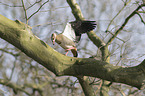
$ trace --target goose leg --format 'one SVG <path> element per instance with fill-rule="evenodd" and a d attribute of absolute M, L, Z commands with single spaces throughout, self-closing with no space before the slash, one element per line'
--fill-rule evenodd
<path fill-rule="evenodd" d="M 75 49 L 75 47 L 71 47 L 71 48 L 65 50 L 66 52 L 72 50 L 70 49 Z"/>
<path fill-rule="evenodd" d="M 67 50 L 65 55 L 67 56 L 68 52 Z"/>
<path fill-rule="evenodd" d="M 66 52 L 65 56 L 66 55 L 67 57 L 68 51 L 69 51 L 73 49 L 75 49 L 75 47 L 71 47 L 71 48 L 65 50 Z"/>

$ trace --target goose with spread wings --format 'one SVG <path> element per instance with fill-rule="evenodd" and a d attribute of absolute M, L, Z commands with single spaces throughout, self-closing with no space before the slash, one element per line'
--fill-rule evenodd
<path fill-rule="evenodd" d="M 51 39 L 53 43 L 54 46 L 55 42 L 59 44 L 64 50 L 65 48 L 66 53 L 65 55 L 69 54 L 68 53 L 68 51 L 72 50 L 70 51 L 72 52 L 74 57 L 77 57 L 78 56 L 77 49 L 75 43 L 78 43 L 79 42 L 81 38 L 81 34 L 89 32 L 96 28 L 96 21 L 72 21 L 74 22 L 69 22 L 67 23 L 65 28 L 63 32 L 57 35 L 56 33 L 53 33 L 51 37 Z"/>

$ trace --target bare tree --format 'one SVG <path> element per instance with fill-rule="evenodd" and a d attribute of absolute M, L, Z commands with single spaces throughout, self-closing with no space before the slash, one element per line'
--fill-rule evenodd
<path fill-rule="evenodd" d="M 78 96 L 82 95 L 89 96 L 94 96 L 98 95 L 103 96 L 116 95 L 120 94 L 124 96 L 128 95 L 142 95 L 144 91 L 143 87 L 145 78 L 144 69 L 145 71 L 144 48 L 144 44 L 141 35 L 143 35 L 145 31 L 144 32 L 143 28 L 145 24 L 144 17 L 144 9 L 145 5 L 144 2 L 132 0 L 122 0 L 118 1 L 114 0 L 107 1 L 91 0 L 80 1 L 76 2 L 76 0 L 57 1 L 49 0 L 28 0 L 30 1 L 21 0 L 17 2 L 13 0 L 10 2 L 5 0 L 0 2 L 1 5 L 4 10 L 11 9 L 11 14 L 7 13 L 7 11 L 3 11 L 2 15 L 0 15 L 0 38 L 2 38 L 1 42 L 2 46 L 0 48 L 0 60 L 1 64 L 0 68 L 1 74 L 0 84 L 7 88 L 8 94 L 14 94 L 20 96 L 65 96 Z M 67 21 L 74 20 L 97 19 L 97 29 L 88 33 L 84 37 L 78 45 L 79 57 L 83 58 L 68 57 L 72 55 L 67 56 L 63 55 L 64 51 L 58 46 L 52 46 L 50 39 L 51 34 L 56 30 L 62 30 Z M 8 17 L 12 19 L 20 19 L 18 20 L 12 20 L 8 19 Z M 4 94 L 6 93 L 0 90 L 0 93 Z M 71 12 L 74 15 L 69 16 Z M 140 37 L 136 37 L 138 33 Z M 135 36 L 133 33 L 135 31 Z M 83 91 L 81 91 L 81 86 Z M 7 41 L 8 43 L 4 42 Z"/>

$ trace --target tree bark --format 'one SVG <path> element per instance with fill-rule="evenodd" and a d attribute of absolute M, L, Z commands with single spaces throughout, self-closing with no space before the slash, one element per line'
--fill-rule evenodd
<path fill-rule="evenodd" d="M 145 60 L 141 62 L 138 66 L 130 67 L 113 66 L 112 64 L 91 58 L 80 58 L 70 57 L 63 55 L 59 53 L 44 42 L 37 37 L 31 32 L 30 27 L 23 23 L 17 20 L 15 21 L 13 21 L 1 15 L 0 16 L 0 37 L 13 45 L 23 52 L 28 56 L 33 59 L 58 76 L 65 76 L 63 75 L 72 76 L 89 76 L 99 78 L 113 82 L 115 82 L 127 84 L 131 86 L 136 87 L 140 89 L 145 82 Z"/>
<path fill-rule="evenodd" d="M 108 62 L 109 64 L 110 60 L 108 48 L 108 46 L 106 46 L 105 42 L 98 37 L 94 32 L 95 31 L 90 31 L 92 32 L 88 32 L 87 34 L 89 38 L 98 48 L 98 51 L 100 48 L 101 53 L 102 61 Z M 72 12 L 74 16 L 76 19 L 77 20 L 85 20 L 85 18 L 84 18 L 80 8 L 78 4 L 77 5 L 76 0 L 67 0 L 68 3 L 72 10 Z M 104 85 L 109 84 L 109 82 L 108 81 L 104 81 L 103 79 L 102 83 L 103 83 L 101 87 L 100 94 L 100 96 L 108 96 L 109 89 L 110 88 Z M 93 91 L 91 92 L 90 93 L 90 96 L 94 96 L 92 95 L 91 94 L 92 92 L 93 94 Z M 88 96 L 87 93 L 86 96 Z M 85 94 L 85 89 L 84 92 Z M 84 82 L 83 84 L 85 84 Z"/>

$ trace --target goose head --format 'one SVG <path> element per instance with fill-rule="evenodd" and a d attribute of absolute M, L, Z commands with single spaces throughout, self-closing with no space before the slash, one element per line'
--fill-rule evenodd
<path fill-rule="evenodd" d="M 54 33 L 51 35 L 51 40 L 54 46 L 55 42 L 57 35 L 58 34 Z"/>

